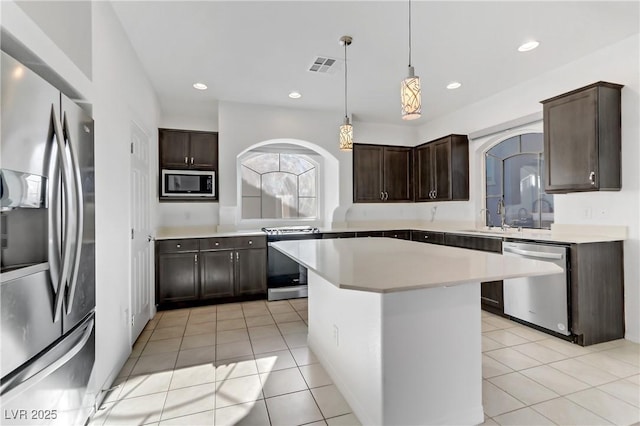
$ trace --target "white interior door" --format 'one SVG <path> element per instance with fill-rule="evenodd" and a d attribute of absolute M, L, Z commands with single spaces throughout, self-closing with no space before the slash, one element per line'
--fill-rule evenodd
<path fill-rule="evenodd" d="M 151 195 L 149 172 L 149 139 L 146 133 L 136 124 L 132 122 L 131 131 L 131 255 L 131 284 L 130 311 L 132 316 L 131 321 L 131 344 L 133 344 L 150 318 L 151 308 L 153 274 L 150 209 L 150 199 Z"/>

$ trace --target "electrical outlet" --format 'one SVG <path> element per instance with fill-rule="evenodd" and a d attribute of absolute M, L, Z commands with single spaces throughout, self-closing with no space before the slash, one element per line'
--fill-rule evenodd
<path fill-rule="evenodd" d="M 334 340 L 336 347 L 339 347 L 339 330 L 337 326 L 335 324 L 333 327 L 333 334 Z"/>

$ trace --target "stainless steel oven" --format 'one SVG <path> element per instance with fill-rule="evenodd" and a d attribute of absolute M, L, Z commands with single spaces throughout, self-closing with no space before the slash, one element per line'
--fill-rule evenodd
<path fill-rule="evenodd" d="M 280 241 L 311 239 L 316 239 L 321 238 L 318 228 L 306 226 L 291 226 L 289 227 L 261 228 L 267 234 L 268 250 L 267 254 L 268 260 L 268 275 L 267 280 L 268 296 L 268 300 L 277 300 L 294 298 L 307 297 L 307 269 L 272 247 L 270 243 Z"/>

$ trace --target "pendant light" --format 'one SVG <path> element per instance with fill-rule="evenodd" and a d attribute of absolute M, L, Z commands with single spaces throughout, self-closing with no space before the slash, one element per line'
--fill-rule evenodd
<path fill-rule="evenodd" d="M 401 82 L 401 93 L 402 115 L 402 119 L 407 120 L 411 120 L 419 118 L 421 115 L 421 95 L 420 78 L 414 74 L 414 68 L 411 64 L 411 0 L 409 0 L 409 23 L 408 27 L 409 31 L 409 54 L 408 77 Z"/>
<path fill-rule="evenodd" d="M 344 97 L 345 113 L 344 120 L 339 130 L 339 148 L 343 151 L 349 151 L 353 149 L 353 127 L 350 122 L 347 112 L 347 48 L 352 42 L 352 37 L 344 35 L 339 40 L 340 44 L 344 46 L 344 69 L 345 73 L 344 86 L 345 99 Z"/>

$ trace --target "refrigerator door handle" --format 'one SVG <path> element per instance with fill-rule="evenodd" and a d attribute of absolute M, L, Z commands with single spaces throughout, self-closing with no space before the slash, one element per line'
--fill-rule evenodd
<path fill-rule="evenodd" d="M 64 222 L 63 227 L 64 236 L 62 242 L 61 267 L 57 277 L 51 276 L 55 286 L 57 278 L 57 288 L 54 306 L 54 322 L 60 321 L 63 298 L 66 282 L 69 276 L 70 260 L 71 241 L 70 206 L 71 203 L 70 198 L 72 187 L 71 177 L 69 175 L 69 166 L 65 152 L 65 146 L 60 127 L 60 123 L 57 119 L 55 111 L 55 107 L 52 103 L 51 114 L 51 123 L 58 150 L 58 156 L 61 166 L 61 173 L 65 194 L 63 198 L 65 202 L 63 217 Z M 53 210 L 56 206 L 50 206 Z"/>
<path fill-rule="evenodd" d="M 71 314 L 78 278 L 78 274 L 83 237 L 84 215 L 83 201 L 82 184 L 78 160 L 72 142 L 66 112 L 63 119 L 63 133 L 70 156 L 71 160 L 71 167 L 70 172 L 73 178 L 73 186 L 76 212 L 70 220 L 74 223 L 75 233 L 75 251 L 73 255 L 71 274 L 69 280 L 69 290 L 67 296 L 67 314 Z"/>
<path fill-rule="evenodd" d="M 94 319 L 92 319 L 85 324 L 83 332 L 78 342 L 73 345 L 69 350 L 64 350 L 64 346 L 67 344 L 66 339 L 59 343 L 48 352 L 51 353 L 61 352 L 64 354 L 52 362 L 46 355 L 40 358 L 33 364 L 23 371 L 10 379 L 2 383 L 0 389 L 0 395 L 4 404 L 31 388 L 62 367 L 81 351 L 90 338 L 94 328 Z"/>

